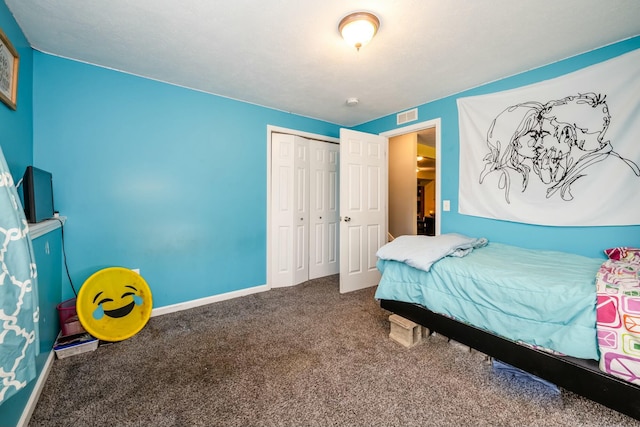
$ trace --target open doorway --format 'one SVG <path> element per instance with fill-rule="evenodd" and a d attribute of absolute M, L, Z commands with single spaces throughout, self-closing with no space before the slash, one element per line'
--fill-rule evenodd
<path fill-rule="evenodd" d="M 440 172 L 439 168 L 440 136 L 440 119 L 420 123 L 383 134 L 389 138 L 388 228 L 389 241 L 401 235 L 438 235 L 440 230 L 439 214 L 440 198 Z"/>
<path fill-rule="evenodd" d="M 437 156 L 435 142 L 435 128 L 429 128 L 416 132 L 417 140 L 417 157 L 416 161 L 417 193 L 417 199 L 416 203 L 417 209 L 417 234 L 435 236 L 436 184 L 436 162 Z"/>

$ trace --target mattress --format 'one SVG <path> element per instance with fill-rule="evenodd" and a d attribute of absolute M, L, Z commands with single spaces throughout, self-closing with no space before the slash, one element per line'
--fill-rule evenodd
<path fill-rule="evenodd" d="M 446 315 L 512 340 L 570 356 L 586 359 L 599 360 L 596 327 L 596 295 L 595 278 L 603 260 L 563 252 L 534 250 L 491 242 L 486 246 L 474 250 L 462 258 L 444 257 L 432 265 L 429 271 L 420 270 L 398 261 L 378 259 L 377 267 L 383 273 L 375 295 L 377 299 L 395 300 L 419 304 L 435 312 Z"/>

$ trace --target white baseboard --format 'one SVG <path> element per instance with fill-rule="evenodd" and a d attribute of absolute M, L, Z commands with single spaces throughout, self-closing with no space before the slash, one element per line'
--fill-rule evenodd
<path fill-rule="evenodd" d="M 49 354 L 49 355 L 37 380 L 33 390 L 22 413 L 17 425 L 19 427 L 26 427 L 28 424 L 37 404 L 38 400 L 51 369 L 55 356 L 54 350 L 52 349 Z"/>
<path fill-rule="evenodd" d="M 222 301 L 240 297 L 269 290 L 271 289 L 267 284 L 259 286 L 243 289 L 226 293 L 203 298 L 152 309 L 151 317 L 157 316 L 180 311 Z"/>

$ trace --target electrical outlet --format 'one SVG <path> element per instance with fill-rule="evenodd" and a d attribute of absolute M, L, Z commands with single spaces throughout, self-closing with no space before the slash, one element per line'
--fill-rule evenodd
<path fill-rule="evenodd" d="M 140 269 L 138 268 L 133 268 L 135 269 L 130 269 L 133 271 L 138 274 L 140 274 Z"/>
<path fill-rule="evenodd" d="M 450 211 L 450 200 L 443 200 L 443 211 Z"/>

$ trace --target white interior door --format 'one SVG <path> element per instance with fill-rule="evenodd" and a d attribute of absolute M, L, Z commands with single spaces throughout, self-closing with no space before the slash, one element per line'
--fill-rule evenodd
<path fill-rule="evenodd" d="M 388 139 L 382 136 L 341 129 L 340 136 L 340 292 L 343 293 L 377 285 L 380 279 L 380 274 L 376 267 L 376 252 L 386 241 L 387 169 L 386 165 L 387 157 Z"/>
<path fill-rule="evenodd" d="M 339 145 L 323 141 L 309 140 L 310 174 L 309 179 L 310 183 L 309 240 L 309 280 L 338 273 L 338 240 L 339 222 L 338 199 L 338 169 Z"/>

